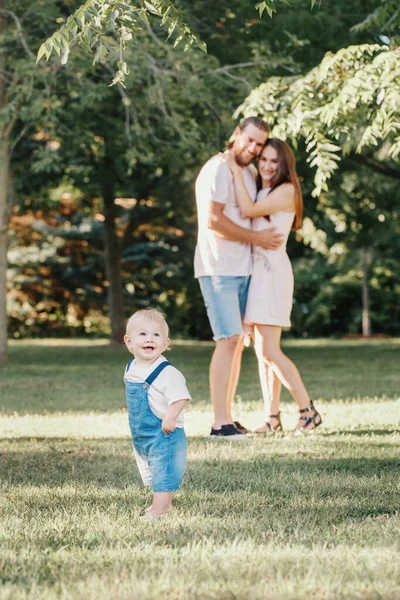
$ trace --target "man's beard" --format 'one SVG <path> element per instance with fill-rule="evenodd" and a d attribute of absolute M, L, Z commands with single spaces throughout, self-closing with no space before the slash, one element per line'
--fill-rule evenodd
<path fill-rule="evenodd" d="M 242 155 L 244 151 L 243 151 L 234 157 L 238 165 L 242 167 L 246 167 L 253 163 L 256 158 L 256 156 L 243 157 Z"/>

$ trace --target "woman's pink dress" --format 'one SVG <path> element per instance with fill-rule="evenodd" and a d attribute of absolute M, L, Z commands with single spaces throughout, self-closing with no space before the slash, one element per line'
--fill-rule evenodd
<path fill-rule="evenodd" d="M 266 250 L 257 246 L 253 246 L 253 269 L 246 308 L 245 323 L 255 324 L 272 325 L 283 327 L 290 327 L 290 316 L 292 307 L 294 282 L 291 264 L 286 251 L 286 243 L 294 221 L 295 213 L 282 211 L 271 215 L 269 221 L 263 217 L 253 218 L 252 227 L 255 232 L 268 228 L 274 227 L 276 233 L 281 233 L 284 237 L 282 245 L 276 250 Z M 257 200 L 264 198 L 268 195 L 270 188 L 259 190 Z"/>

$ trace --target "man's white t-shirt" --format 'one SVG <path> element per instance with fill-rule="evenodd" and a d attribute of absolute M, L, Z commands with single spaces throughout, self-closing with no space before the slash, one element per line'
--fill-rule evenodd
<path fill-rule="evenodd" d="M 192 399 L 186 386 L 186 380 L 181 372 L 171 365 L 169 365 L 162 371 L 148 389 L 148 394 L 149 404 L 152 411 L 156 416 L 162 419 L 166 416 L 169 406 L 179 400 Z M 156 369 L 158 365 L 168 359 L 161 355 L 156 361 L 149 366 L 141 367 L 135 365 L 136 361 L 134 359 L 126 371 L 125 370 L 124 380 L 136 383 L 140 383 L 145 381 L 152 371 Z M 184 427 L 184 422 L 183 412 L 181 412 L 176 421 L 177 427 Z"/>
<path fill-rule="evenodd" d="M 237 200 L 232 175 L 222 155 L 215 155 L 203 167 L 196 181 L 196 200 L 198 216 L 198 237 L 194 261 L 195 277 L 208 276 L 246 276 L 251 274 L 252 268 L 251 247 L 249 243 L 228 240 L 219 236 L 208 227 L 210 205 L 211 201 L 226 204 L 223 213 L 236 224 L 246 229 L 251 229 L 251 219 L 242 217 Z M 254 176 L 251 167 L 244 167 L 243 174 L 245 184 L 251 198 L 255 199 L 257 191 Z"/>

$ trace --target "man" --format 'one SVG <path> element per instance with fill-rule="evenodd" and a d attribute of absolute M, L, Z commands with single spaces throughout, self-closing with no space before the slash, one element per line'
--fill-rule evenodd
<path fill-rule="evenodd" d="M 258 232 L 251 231 L 251 220 L 242 216 L 236 199 L 232 176 L 222 155 L 215 155 L 203 167 L 196 181 L 196 199 L 198 215 L 198 239 L 195 255 L 195 275 L 198 279 L 216 344 L 210 366 L 210 390 L 214 413 L 214 420 L 210 436 L 228 439 L 246 439 L 246 429 L 232 419 L 231 408 L 239 377 L 243 344 L 242 321 L 244 314 L 252 266 L 251 243 L 267 249 L 277 249 L 283 238 L 272 229 Z M 268 137 L 268 125 L 259 117 L 248 117 L 235 129 L 233 140 L 228 146 L 236 161 L 243 169 L 243 174 L 249 194 L 255 199 L 257 191 L 253 170 L 251 164 L 259 155 Z"/>

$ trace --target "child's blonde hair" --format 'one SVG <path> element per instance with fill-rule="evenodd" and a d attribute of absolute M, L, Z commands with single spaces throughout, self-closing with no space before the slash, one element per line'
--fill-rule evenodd
<path fill-rule="evenodd" d="M 147 309 L 142 309 L 135 312 L 129 319 L 126 326 L 126 332 L 128 332 L 130 326 L 140 320 L 149 321 L 153 321 L 157 322 L 162 325 L 165 330 L 165 334 L 168 339 L 169 335 L 169 328 L 164 316 L 161 312 L 156 309 L 149 308 Z"/>

